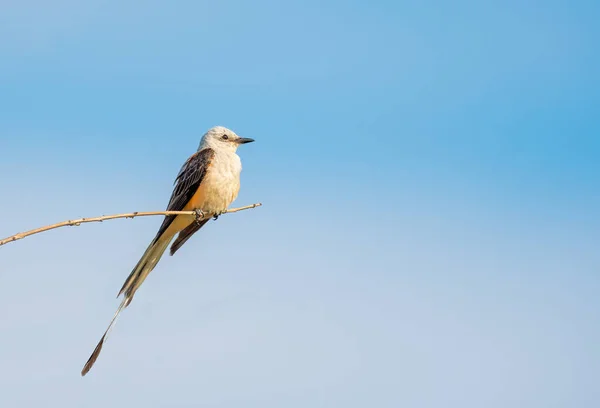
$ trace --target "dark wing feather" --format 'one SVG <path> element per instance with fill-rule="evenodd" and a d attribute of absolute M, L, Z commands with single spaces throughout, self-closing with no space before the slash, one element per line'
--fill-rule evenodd
<path fill-rule="evenodd" d="M 205 176 L 215 153 L 211 148 L 205 148 L 192 155 L 183 165 L 174 182 L 175 186 L 169 202 L 166 211 L 181 211 L 187 204 L 198 189 Z M 166 216 L 156 235 L 154 242 L 164 233 L 176 217 L 175 215 Z"/>
<path fill-rule="evenodd" d="M 198 222 L 193 222 L 179 233 L 177 237 L 173 243 L 170 248 L 170 256 L 174 255 L 181 246 L 195 233 L 209 221 L 209 218 L 202 220 Z"/>

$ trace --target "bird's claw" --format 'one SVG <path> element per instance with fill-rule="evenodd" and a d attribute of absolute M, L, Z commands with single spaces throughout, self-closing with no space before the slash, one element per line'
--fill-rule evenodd
<path fill-rule="evenodd" d="M 218 218 L 222 213 L 215 213 L 213 216 L 213 220 L 217 220 Z"/>
<path fill-rule="evenodd" d="M 195 218 L 197 223 L 200 223 L 205 217 L 205 216 L 204 212 L 200 209 L 196 209 L 195 211 L 194 209 L 195 214 Z"/>

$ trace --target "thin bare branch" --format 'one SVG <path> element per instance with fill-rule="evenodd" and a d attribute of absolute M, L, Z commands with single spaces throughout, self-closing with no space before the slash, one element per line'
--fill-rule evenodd
<path fill-rule="evenodd" d="M 58 228 L 68 226 L 78 226 L 84 223 L 97 222 L 101 222 L 107 220 L 123 218 L 133 218 L 137 217 L 162 215 L 166 216 L 171 215 L 186 215 L 199 216 L 195 211 L 155 211 L 153 212 L 136 212 L 110 215 L 88 218 L 82 218 L 73 220 L 69 220 L 31 230 L 15 234 L 4 239 L 0 240 L 0 246 L 19 240 L 32 235 Z M 261 206 L 261 203 L 256 203 L 251 205 L 235 208 L 228 209 L 223 213 L 232 213 L 254 208 Z M 207 216 L 199 217 L 199 219 L 207 218 Z"/>

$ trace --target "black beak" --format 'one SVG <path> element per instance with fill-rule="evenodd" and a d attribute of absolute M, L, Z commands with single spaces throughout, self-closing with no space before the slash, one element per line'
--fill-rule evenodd
<path fill-rule="evenodd" d="M 235 141 L 239 144 L 244 144 L 254 142 L 255 140 L 251 138 L 239 138 Z"/>

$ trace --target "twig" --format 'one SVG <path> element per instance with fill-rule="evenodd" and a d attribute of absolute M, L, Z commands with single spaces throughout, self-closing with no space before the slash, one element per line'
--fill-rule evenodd
<path fill-rule="evenodd" d="M 15 234 L 4 239 L 0 240 L 0 246 L 19 240 L 32 235 L 58 228 L 68 226 L 78 226 L 84 223 L 97 222 L 101 222 L 107 220 L 123 218 L 132 218 L 146 216 L 167 215 L 187 215 L 198 216 L 198 213 L 194 211 L 155 211 L 153 212 L 136 212 L 110 215 L 88 218 L 82 218 L 73 220 L 69 220 L 31 230 Z M 256 203 L 251 205 L 226 210 L 223 214 L 237 212 L 258 207 L 262 205 L 261 203 Z M 200 217 L 200 219 L 208 218 L 208 216 Z"/>

